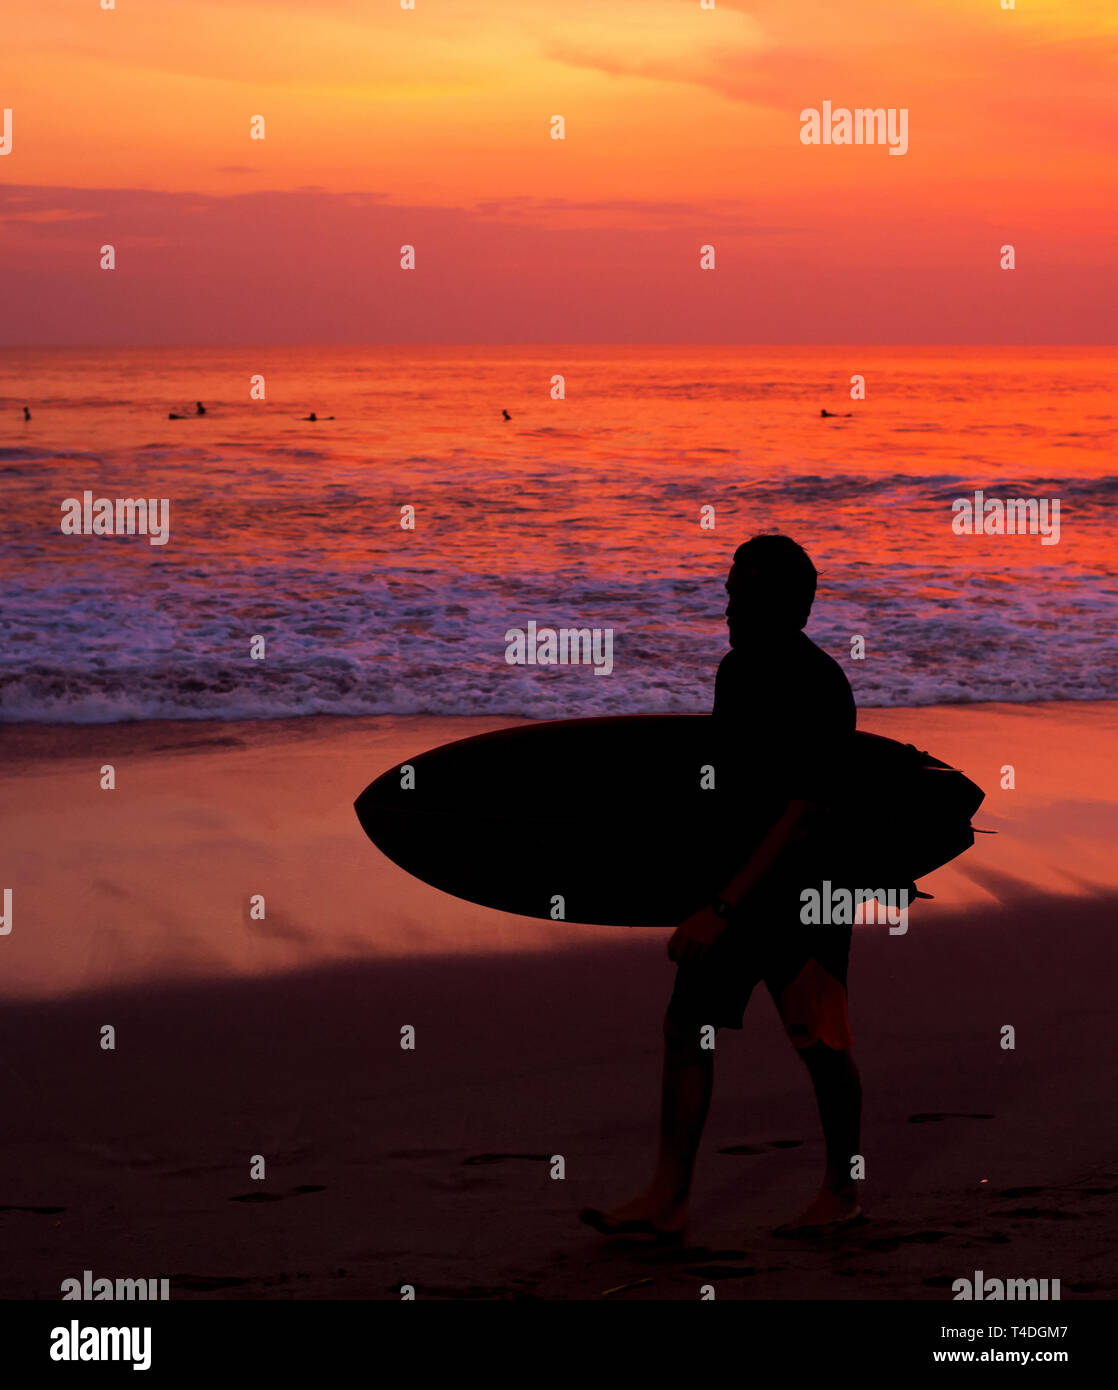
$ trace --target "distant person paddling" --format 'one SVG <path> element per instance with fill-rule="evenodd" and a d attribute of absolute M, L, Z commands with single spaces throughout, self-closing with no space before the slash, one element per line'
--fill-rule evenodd
<path fill-rule="evenodd" d="M 693 1171 L 712 1092 L 714 1050 L 703 1044 L 703 1029 L 740 1028 L 753 987 L 763 981 L 772 996 L 790 1041 L 807 1068 L 816 1096 L 826 1144 L 826 1167 L 819 1193 L 795 1220 L 777 1229 L 779 1234 L 805 1239 L 829 1235 L 861 1219 L 852 1167 L 859 1150 L 861 1083 L 851 1052 L 845 988 L 851 928 L 800 924 L 798 898 L 807 874 L 796 869 L 798 848 L 837 795 L 855 732 L 856 712 L 850 685 L 840 667 L 802 632 L 814 600 L 817 572 L 803 548 L 784 535 L 760 535 L 738 547 L 726 584 L 730 648 L 717 671 L 713 714 L 731 761 L 748 768 L 751 783 L 771 792 L 764 835 L 744 865 L 707 905 L 675 930 L 667 954 L 678 964 L 674 990 L 665 1018 L 659 1158 L 650 1183 L 638 1197 L 610 1211 L 583 1210 L 582 1220 L 607 1236 L 640 1233 L 678 1240 L 685 1228 Z"/>

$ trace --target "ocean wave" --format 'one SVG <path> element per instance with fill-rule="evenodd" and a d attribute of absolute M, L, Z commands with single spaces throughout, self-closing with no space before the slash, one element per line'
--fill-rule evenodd
<path fill-rule="evenodd" d="M 147 718 L 262 719 L 314 714 L 474 714 L 534 718 L 707 709 L 723 639 L 723 566 L 751 530 L 784 530 L 808 546 L 822 577 L 810 634 L 842 663 L 863 706 L 1109 699 L 1118 685 L 1118 613 L 1111 570 L 1115 443 L 1109 366 L 954 356 L 947 371 L 901 353 L 890 364 L 890 392 L 845 421 L 819 422 L 850 370 L 843 352 L 657 356 L 590 351 L 572 358 L 583 385 L 566 409 L 547 401 L 538 364 L 381 354 L 291 352 L 275 366 L 297 397 L 338 420 L 322 431 L 296 421 L 307 409 L 265 410 L 227 396 L 243 353 L 168 351 L 152 369 L 139 353 L 79 355 L 75 372 L 41 375 L 73 392 L 0 447 L 6 518 L 0 579 L 0 720 L 98 723 Z M 531 619 L 551 625 L 615 629 L 615 671 L 508 667 L 504 632 Z M 89 488 L 97 495 L 170 497 L 172 539 L 62 537 L 58 503 Z M 979 488 L 990 497 L 1057 497 L 1064 501 L 1061 544 L 1042 547 L 1036 537 L 955 537 L 950 502 Z M 199 392 L 211 412 L 188 427 L 166 422 L 167 410 Z M 699 528 L 700 506 L 717 506 L 717 536 Z M 399 530 L 401 504 L 416 505 L 417 530 Z M 250 661 L 249 638 L 267 637 L 267 662 Z M 851 635 L 865 636 L 865 660 L 851 660 Z M 514 422 L 505 430 L 496 407 L 507 401 Z"/>
<path fill-rule="evenodd" d="M 45 449 L 33 447 L 0 447 L 0 462 L 30 462 L 46 460 L 55 461 L 63 461 L 102 462 L 102 456 L 96 453 L 67 449 Z"/>
<path fill-rule="evenodd" d="M 720 649 L 713 643 L 667 660 L 654 635 L 617 633 L 612 674 L 598 677 L 590 666 L 520 668 L 506 665 L 500 638 L 483 655 L 452 639 L 416 635 L 394 653 L 387 641 L 366 658 L 296 661 L 261 672 L 224 660 L 180 662 L 169 656 L 127 666 L 111 665 L 112 651 L 107 649 L 101 665 L 82 668 L 41 663 L 19 670 L 8 664 L 0 674 L 0 721 L 99 723 L 144 718 L 217 720 L 363 714 L 517 715 L 528 718 L 578 717 L 596 714 L 708 709 Z M 935 637 L 923 637 L 915 644 L 911 624 L 895 623 L 901 649 L 887 645 L 887 634 L 873 631 L 864 662 L 849 660 L 843 642 L 818 639 L 844 665 L 860 706 L 913 706 L 959 703 L 1103 700 L 1114 698 L 1118 677 L 1115 659 L 1095 661 L 1074 643 L 979 635 L 962 617 Z"/>

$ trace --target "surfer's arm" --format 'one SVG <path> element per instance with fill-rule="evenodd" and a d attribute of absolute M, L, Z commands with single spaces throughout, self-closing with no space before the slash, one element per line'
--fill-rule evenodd
<path fill-rule="evenodd" d="M 827 809 L 817 802 L 791 799 L 780 817 L 766 833 L 746 863 L 734 876 L 717 898 L 733 909 L 758 888 L 788 851 L 804 839 L 819 816 Z"/>
<path fill-rule="evenodd" d="M 783 855 L 802 840 L 809 832 L 818 815 L 826 808 L 813 801 L 791 800 L 777 821 L 767 832 L 749 859 L 711 904 L 701 909 L 677 928 L 668 944 L 668 956 L 677 962 L 700 957 L 726 930 L 728 913 L 751 894 L 771 872 Z"/>

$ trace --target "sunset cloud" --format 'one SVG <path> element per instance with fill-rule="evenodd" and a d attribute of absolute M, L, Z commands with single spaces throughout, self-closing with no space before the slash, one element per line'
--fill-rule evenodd
<path fill-rule="evenodd" d="M 179 282 L 221 288 L 213 329 L 228 336 L 236 322 L 274 323 L 273 303 L 288 303 L 290 334 L 336 331 L 348 342 L 428 330 L 448 341 L 469 341 L 468 305 L 480 339 L 540 340 L 547 332 L 672 333 L 685 341 L 842 336 L 1019 341 L 1031 321 L 1039 341 L 1097 341 L 1115 292 L 1112 258 L 1118 166 L 1118 30 L 1111 5 L 1088 0 L 1032 0 L 1012 12 L 962 1 L 719 0 L 713 12 L 676 0 L 554 4 L 540 0 L 423 0 L 413 13 L 360 0 L 216 0 L 188 6 L 165 0 L 110 13 L 60 0 L 12 0 L 5 20 L 6 76 L 0 104 L 14 111 L 13 152 L 0 160 L 0 208 L 11 294 L 3 330 L 13 342 L 65 321 L 62 294 L 97 304 L 106 332 L 197 331 L 190 302 L 157 320 L 131 290 L 146 275 L 146 295 L 179 305 L 179 283 L 160 287 L 158 259 L 144 260 L 143 247 L 171 247 Z M 802 146 L 799 112 L 827 101 L 909 111 L 909 149 L 902 159 L 869 148 Z M 85 284 L 91 244 L 100 235 L 125 247 L 116 287 Z M 347 323 L 318 297 L 361 300 L 365 284 L 377 283 L 382 311 Z M 425 280 L 407 287 L 396 264 L 402 243 L 421 245 Z M 712 283 L 694 278 L 700 245 L 718 241 L 718 268 Z M 1017 279 L 990 273 L 1006 240 L 1019 245 Z M 499 301 L 519 295 L 523 312 L 475 302 L 475 285 Z M 250 140 L 250 120 L 265 118 L 266 140 Z M 549 138 L 553 115 L 564 116 L 566 139 Z M 446 275 L 441 313 L 431 287 Z M 849 322 L 831 310 L 849 302 Z"/>

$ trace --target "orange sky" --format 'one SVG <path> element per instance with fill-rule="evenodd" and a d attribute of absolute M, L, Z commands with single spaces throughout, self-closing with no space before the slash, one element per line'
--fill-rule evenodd
<path fill-rule="evenodd" d="M 93 0 L 7 0 L 0 105 L 13 109 L 13 152 L 0 159 L 0 290 L 8 301 L 0 341 L 724 341 L 1099 342 L 1113 339 L 1118 11 L 1110 0 L 1026 0 L 1007 13 L 996 0 L 718 0 L 712 12 L 689 0 L 421 0 L 408 12 L 396 0 L 124 1 L 107 13 Z M 909 152 L 900 158 L 874 147 L 802 146 L 799 111 L 823 103 L 909 109 Z M 118 247 L 118 271 L 100 272 L 96 252 L 103 239 Z M 717 246 L 718 270 L 698 272 L 699 245 Z M 1016 245 L 1018 270 L 998 270 L 998 246 Z M 416 244 L 418 270 L 400 272 L 398 247 Z M 565 116 L 567 140 L 549 139 L 549 117 Z M 267 139 L 249 140 L 250 117 L 265 116 Z"/>

